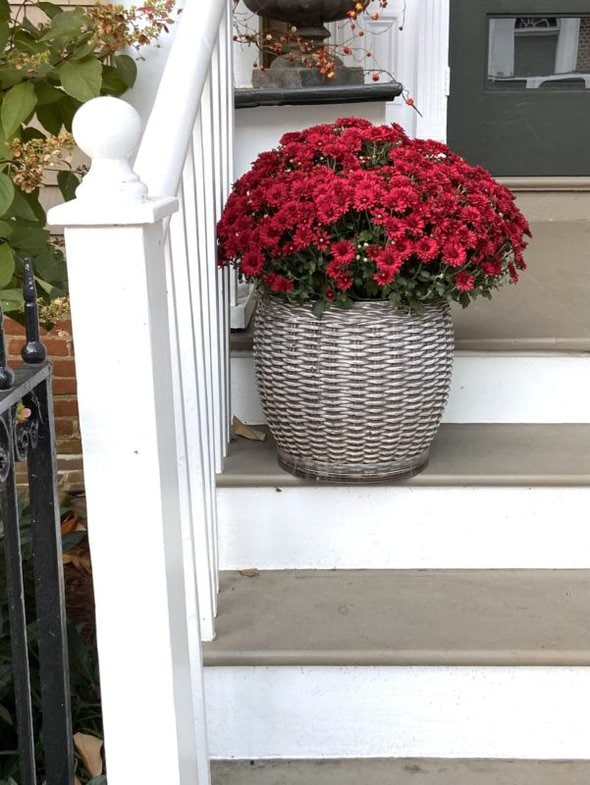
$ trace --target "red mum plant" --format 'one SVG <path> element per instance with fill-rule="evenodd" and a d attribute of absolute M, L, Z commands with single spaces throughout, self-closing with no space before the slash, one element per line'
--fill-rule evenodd
<path fill-rule="evenodd" d="M 424 306 L 445 300 L 458 301 L 464 308 L 479 295 L 490 299 L 492 291 L 507 282 L 516 282 L 525 265 L 523 253 L 530 230 L 510 191 L 495 181 L 485 169 L 469 164 L 442 143 L 408 138 L 400 126 L 376 126 L 363 119 L 347 118 L 283 136 L 277 149 L 260 154 L 250 170 L 235 183 L 218 227 L 219 265 L 233 264 L 247 280 L 256 283 L 261 296 L 275 296 L 297 304 L 310 304 L 318 317 L 329 306 L 350 307 L 354 301 L 368 299 L 389 300 L 392 306 L 422 314 Z"/>

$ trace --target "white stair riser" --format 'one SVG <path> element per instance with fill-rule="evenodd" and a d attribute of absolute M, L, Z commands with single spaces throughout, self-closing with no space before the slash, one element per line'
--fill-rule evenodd
<path fill-rule="evenodd" d="M 590 488 L 520 487 L 390 487 L 386 486 L 286 487 L 280 490 L 270 487 L 218 488 L 220 569 L 237 569 L 255 567 L 262 569 L 319 569 L 494 568 L 590 568 L 590 536 L 586 511 L 590 508 Z"/>
<path fill-rule="evenodd" d="M 210 667 L 205 670 L 210 755 L 215 759 L 416 757 L 590 759 L 590 737 L 587 731 L 587 708 L 590 702 L 590 668 L 576 667 Z"/>
<path fill-rule="evenodd" d="M 455 359 L 451 392 L 443 422 L 454 423 L 575 423 L 590 422 L 590 397 L 586 394 L 590 387 L 590 360 L 587 356 L 573 355 L 548 356 L 544 355 L 477 355 L 458 353 Z M 232 413 L 244 422 L 260 425 L 264 420 L 256 388 L 252 356 L 248 353 L 237 353 L 232 358 Z"/>

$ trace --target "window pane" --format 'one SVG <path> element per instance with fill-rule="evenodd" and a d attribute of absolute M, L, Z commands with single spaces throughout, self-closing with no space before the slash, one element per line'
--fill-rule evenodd
<path fill-rule="evenodd" d="M 534 16 L 508 17 L 492 16 L 488 18 L 488 53 L 487 86 L 498 89 L 582 90 L 590 88 L 590 15 L 574 17 L 538 15 Z"/>

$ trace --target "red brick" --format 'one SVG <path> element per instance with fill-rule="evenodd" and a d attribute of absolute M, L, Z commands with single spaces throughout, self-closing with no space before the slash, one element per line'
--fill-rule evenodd
<path fill-rule="evenodd" d="M 6 317 L 4 324 L 5 334 L 12 336 L 16 335 L 19 336 L 24 336 L 24 327 L 20 324 L 9 317 Z"/>
<path fill-rule="evenodd" d="M 64 339 L 51 337 L 42 339 L 42 341 L 45 346 L 47 353 L 50 358 L 59 356 L 60 357 L 67 357 L 72 355 L 69 341 Z"/>
<path fill-rule="evenodd" d="M 74 438 L 66 440 L 62 439 L 58 440 L 57 451 L 58 455 L 81 455 L 81 444 L 80 439 Z"/>
<path fill-rule="evenodd" d="M 57 460 L 58 471 L 71 471 L 78 470 L 82 469 L 83 464 L 81 455 L 75 456 L 66 455 L 62 456 L 58 455 Z"/>
<path fill-rule="evenodd" d="M 77 416 L 78 412 L 77 402 L 75 398 L 59 398 L 54 401 L 54 413 L 56 417 L 71 416 Z"/>
<path fill-rule="evenodd" d="M 71 323 L 67 322 L 57 322 L 54 326 L 50 331 L 48 331 L 41 329 L 42 338 L 47 337 L 67 338 L 68 340 L 72 339 Z"/>
<path fill-rule="evenodd" d="M 28 486 L 28 476 L 26 464 L 22 463 L 18 463 L 15 474 L 16 482 L 18 490 L 24 489 L 25 493 Z"/>
<path fill-rule="evenodd" d="M 78 432 L 77 421 L 70 417 L 65 418 L 55 418 L 55 432 L 57 437 L 70 436 Z"/>
<path fill-rule="evenodd" d="M 58 471 L 60 486 L 66 491 L 78 491 L 84 489 L 84 478 L 82 469 L 68 471 L 70 470 Z"/>
<path fill-rule="evenodd" d="M 7 342 L 7 355 L 11 355 L 20 358 L 20 353 L 23 346 L 25 342 L 23 337 L 11 337 Z"/>
<path fill-rule="evenodd" d="M 54 324 L 52 329 L 48 331 L 41 327 L 40 330 L 41 339 L 43 340 L 47 337 L 59 337 L 68 336 L 71 340 L 72 332 L 71 320 L 60 320 Z M 5 334 L 8 336 L 14 336 L 24 338 L 25 332 L 24 326 L 10 318 L 6 316 L 4 324 Z"/>
<path fill-rule="evenodd" d="M 77 386 L 75 378 L 54 378 L 52 383 L 54 396 L 63 395 L 75 395 Z"/>
<path fill-rule="evenodd" d="M 67 323 L 61 322 L 55 325 L 54 325 L 53 329 L 48 332 L 42 329 L 41 331 L 42 339 L 43 341 L 45 337 L 64 338 L 68 340 L 72 340 L 72 335 L 71 326 Z"/>
<path fill-rule="evenodd" d="M 73 358 L 71 359 L 67 359 L 57 360 L 53 362 L 53 373 L 54 377 L 65 378 L 75 378 L 75 364 Z"/>

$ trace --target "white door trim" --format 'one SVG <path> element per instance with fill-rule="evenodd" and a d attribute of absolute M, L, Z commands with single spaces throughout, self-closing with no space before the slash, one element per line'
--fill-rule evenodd
<path fill-rule="evenodd" d="M 416 121 L 416 136 L 446 142 L 447 132 L 447 100 L 449 89 L 449 0 L 422 0 L 418 26 L 416 76 L 416 90 L 415 99 L 422 116 L 418 115 Z"/>

